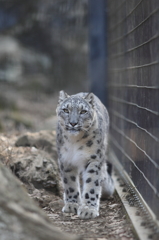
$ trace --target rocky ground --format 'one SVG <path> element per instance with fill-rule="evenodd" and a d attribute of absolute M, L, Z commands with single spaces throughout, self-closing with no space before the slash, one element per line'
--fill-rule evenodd
<path fill-rule="evenodd" d="M 124 240 L 129 239 L 136 239 L 134 235 L 132 226 L 128 219 L 118 196 L 115 192 L 113 199 L 101 201 L 100 212 L 100 216 L 95 219 L 87 220 L 80 220 L 76 215 L 62 214 L 61 209 L 63 205 L 62 194 L 62 187 L 58 172 L 57 159 L 55 147 L 55 131 L 43 131 L 35 133 L 27 133 L 21 136 L 8 136 L 4 134 L 1 134 L 0 139 L 0 158 L 3 163 L 10 167 L 14 174 L 20 179 L 27 190 L 29 196 L 35 200 L 38 205 L 39 205 L 52 221 L 53 225 L 59 228 L 63 232 L 73 233 L 86 239 L 120 239 Z"/>
<path fill-rule="evenodd" d="M 113 198 L 105 201 L 101 201 L 100 212 L 100 216 L 94 219 L 88 220 L 81 220 L 75 215 L 64 214 L 61 211 L 63 205 L 62 194 L 62 188 L 58 169 L 56 148 L 55 139 L 55 128 L 56 122 L 55 111 L 55 107 L 57 103 L 57 95 L 55 96 L 46 97 L 46 95 L 42 95 L 38 97 L 25 92 L 15 92 L 8 88 L 6 90 L 10 99 L 8 103 L 12 100 L 16 107 L 11 109 L 1 109 L 0 113 L 1 117 L 0 151 L 0 161 L 9 168 L 10 168 L 13 174 L 20 180 L 22 185 L 27 191 L 27 193 L 46 214 L 51 221 L 52 225 L 57 227 L 60 231 L 70 233 L 81 237 L 81 239 L 110 239 L 133 240 L 138 238 L 134 234 L 132 226 L 124 210 L 123 206 L 116 192 Z M 17 115 L 18 113 L 18 117 L 11 117 Z M 30 122 L 27 126 L 26 122 Z M 18 238 L 22 240 L 26 238 Z M 42 240 L 46 238 L 38 238 Z"/>

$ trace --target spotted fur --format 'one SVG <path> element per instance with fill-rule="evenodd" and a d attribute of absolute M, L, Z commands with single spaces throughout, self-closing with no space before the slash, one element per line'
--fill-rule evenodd
<path fill-rule="evenodd" d="M 111 176 L 111 164 L 106 164 L 106 155 L 108 139 L 109 119 L 108 113 L 105 107 L 95 95 L 91 93 L 80 93 L 75 95 L 69 96 L 63 91 L 61 91 L 57 108 L 58 123 L 57 126 L 57 144 L 59 165 L 64 188 L 64 203 L 63 212 L 73 213 L 77 214 L 82 219 L 96 218 L 99 214 L 99 207 L 101 195 L 110 196 L 114 193 L 114 185 Z M 82 189 L 80 186 L 79 175 L 82 174 L 83 182 Z"/>

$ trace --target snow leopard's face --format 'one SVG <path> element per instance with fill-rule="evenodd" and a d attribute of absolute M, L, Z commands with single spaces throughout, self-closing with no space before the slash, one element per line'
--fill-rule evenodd
<path fill-rule="evenodd" d="M 93 96 L 92 94 L 88 94 L 85 98 L 78 96 L 69 96 L 61 90 L 59 100 L 59 104 L 57 108 L 57 113 L 59 120 L 60 124 L 68 131 L 73 134 L 76 134 L 81 131 L 88 131 L 90 127 L 91 127 L 94 120 L 94 116 L 93 103 L 92 105 L 93 100 Z"/>

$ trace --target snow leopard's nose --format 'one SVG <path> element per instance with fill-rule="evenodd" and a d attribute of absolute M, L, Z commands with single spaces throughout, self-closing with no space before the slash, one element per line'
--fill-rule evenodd
<path fill-rule="evenodd" d="M 77 125 L 77 122 L 70 122 L 70 123 L 73 127 Z"/>
<path fill-rule="evenodd" d="M 70 115 L 69 122 L 72 127 L 75 127 L 78 123 L 78 118 L 77 109 L 73 109 Z"/>

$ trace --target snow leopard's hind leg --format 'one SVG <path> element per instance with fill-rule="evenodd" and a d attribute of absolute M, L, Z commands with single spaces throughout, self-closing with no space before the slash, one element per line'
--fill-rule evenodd
<path fill-rule="evenodd" d="M 114 192 L 114 183 L 112 177 L 112 164 L 110 162 L 106 162 L 103 167 L 102 170 L 103 179 L 101 183 L 102 189 L 102 194 L 101 198 L 104 199 L 106 199 L 112 196 Z"/>

